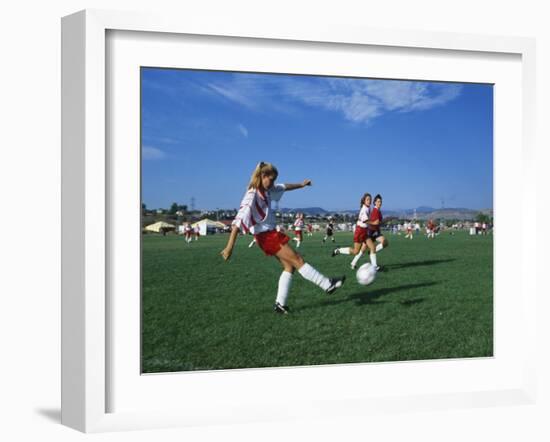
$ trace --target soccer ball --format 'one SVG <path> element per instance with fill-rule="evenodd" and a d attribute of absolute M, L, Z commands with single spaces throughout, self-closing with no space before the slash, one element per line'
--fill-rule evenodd
<path fill-rule="evenodd" d="M 359 267 L 356 273 L 356 276 L 358 283 L 365 286 L 371 284 L 375 280 L 377 272 L 375 267 L 370 263 L 366 263 Z"/>

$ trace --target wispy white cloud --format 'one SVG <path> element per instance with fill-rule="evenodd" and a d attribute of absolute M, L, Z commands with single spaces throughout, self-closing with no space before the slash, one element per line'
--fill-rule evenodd
<path fill-rule="evenodd" d="M 347 120 L 360 123 L 366 123 L 383 114 L 390 112 L 407 112 L 424 110 L 443 105 L 460 95 L 461 85 L 405 81 L 383 80 L 322 79 L 321 81 L 305 85 L 293 84 L 287 86 L 285 91 L 305 104 L 342 113 Z"/>
<path fill-rule="evenodd" d="M 241 91 L 237 88 L 230 86 L 232 85 L 222 86 L 213 84 L 209 84 L 208 87 L 213 91 L 217 93 L 227 99 L 238 103 L 248 108 L 254 109 L 256 107 L 254 100 L 250 98 L 246 91 Z"/>
<path fill-rule="evenodd" d="M 238 125 L 238 129 L 242 135 L 246 138 L 248 138 L 249 133 L 247 128 L 244 125 L 240 124 Z"/>
<path fill-rule="evenodd" d="M 404 112 L 423 111 L 446 104 L 460 95 L 461 86 L 457 84 L 435 83 L 412 81 L 348 79 L 340 78 L 327 78 L 317 79 L 267 76 L 238 74 L 229 81 L 218 84 L 209 84 L 209 88 L 226 98 L 253 110 L 280 110 L 288 112 L 292 107 L 295 113 L 297 105 L 323 109 L 339 113 L 347 120 L 358 123 L 368 123 L 377 117 L 390 112 Z"/>
<path fill-rule="evenodd" d="M 157 160 L 166 158 L 166 156 L 165 152 L 157 148 L 150 146 L 143 146 L 142 149 L 142 159 L 145 160 Z"/>
<path fill-rule="evenodd" d="M 145 142 L 149 144 L 172 145 L 182 144 L 182 140 L 183 139 L 166 136 L 147 136 L 143 138 Z"/>

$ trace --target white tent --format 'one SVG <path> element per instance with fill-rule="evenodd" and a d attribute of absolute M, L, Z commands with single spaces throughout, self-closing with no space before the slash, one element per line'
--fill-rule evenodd
<path fill-rule="evenodd" d="M 175 226 L 171 224 L 167 223 L 163 221 L 160 221 L 153 224 L 149 225 L 145 227 L 145 230 L 152 232 L 161 233 L 162 231 L 175 230 Z"/>
<path fill-rule="evenodd" d="M 204 219 L 199 221 L 191 225 L 193 229 L 197 226 L 199 226 L 201 236 L 205 236 L 209 231 L 211 232 L 220 229 L 224 230 L 226 226 L 223 223 L 211 220 L 207 218 Z"/>

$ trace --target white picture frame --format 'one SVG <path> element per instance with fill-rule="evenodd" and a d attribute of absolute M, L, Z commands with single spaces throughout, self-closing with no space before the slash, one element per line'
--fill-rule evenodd
<path fill-rule="evenodd" d="M 94 10 L 86 10 L 63 18 L 62 25 L 62 375 L 62 424 L 86 432 L 94 432 L 231 422 L 252 422 L 281 419 L 355 415 L 383 410 L 388 413 L 400 411 L 534 403 L 536 395 L 535 338 L 522 340 L 523 352 L 518 357 L 514 379 L 486 389 L 479 385 L 470 389 L 466 383 L 461 392 L 446 390 L 445 384 L 424 393 L 395 391 L 370 395 L 360 390 L 354 397 L 334 391 L 325 398 L 317 397 L 300 402 L 288 399 L 284 409 L 276 407 L 257 410 L 254 404 L 254 389 L 262 387 L 270 378 L 288 375 L 289 371 L 245 371 L 215 374 L 218 388 L 227 379 L 239 383 L 239 376 L 254 377 L 245 399 L 224 403 L 237 411 L 225 415 L 215 410 L 215 399 L 202 407 L 192 403 L 179 409 L 158 406 L 153 409 L 113 411 L 108 398 L 113 388 L 110 372 L 114 359 L 108 337 L 113 318 L 109 301 L 109 245 L 112 240 L 109 171 L 108 136 L 105 123 L 109 116 L 106 74 L 109 54 L 106 39 L 109 32 L 138 32 L 177 36 L 214 36 L 229 41 L 243 39 L 288 45 L 331 45 L 342 49 L 367 46 L 382 51 L 400 47 L 403 52 L 416 49 L 429 50 L 435 58 L 440 54 L 473 54 L 478 60 L 496 54 L 514 57 L 519 60 L 521 72 L 520 88 L 521 122 L 517 122 L 520 145 L 516 154 L 521 156 L 522 166 L 520 171 L 525 189 L 535 189 L 534 174 L 530 174 L 534 159 L 535 53 L 534 40 L 525 38 L 383 30 L 314 25 L 295 27 L 278 23 L 269 28 L 251 23 L 217 23 L 186 18 Z M 528 259 L 522 259 L 521 278 L 517 283 L 521 315 L 514 327 L 519 327 L 523 338 L 535 336 L 536 299 L 535 270 L 526 265 Z M 536 192 L 522 192 L 522 223 L 535 218 Z M 521 257 L 536 256 L 535 242 L 522 241 Z M 380 364 L 374 369 L 385 374 L 401 369 L 395 364 Z M 346 376 L 360 376 L 366 367 L 360 364 L 347 369 Z M 300 378 L 308 368 L 290 370 L 295 378 L 305 383 L 308 377 Z M 332 368 L 320 367 L 312 377 L 329 376 Z M 426 369 L 426 365 L 409 363 L 406 368 L 417 373 Z M 208 373 L 193 377 L 193 382 L 209 382 Z M 458 360 L 455 370 L 465 369 Z M 503 286 L 495 283 L 495 293 Z M 164 375 L 163 384 L 172 375 Z"/>

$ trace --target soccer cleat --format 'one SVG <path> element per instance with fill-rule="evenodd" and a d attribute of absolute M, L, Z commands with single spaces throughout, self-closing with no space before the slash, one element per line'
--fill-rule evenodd
<path fill-rule="evenodd" d="M 339 250 L 340 249 L 337 248 L 333 249 L 331 256 L 334 257 L 339 254 L 340 254 Z"/>
<path fill-rule="evenodd" d="M 277 302 L 276 304 L 275 302 L 273 309 L 275 313 L 282 314 L 287 314 L 291 311 L 290 310 L 288 306 L 284 306 Z"/>
<path fill-rule="evenodd" d="M 344 283 L 346 278 L 345 275 L 340 277 L 334 278 L 330 278 L 330 285 L 328 289 L 326 291 L 327 294 L 331 294 L 337 289 L 341 287 Z"/>
<path fill-rule="evenodd" d="M 353 270 L 357 269 L 356 268 L 356 265 L 354 264 L 350 264 L 350 268 Z"/>

